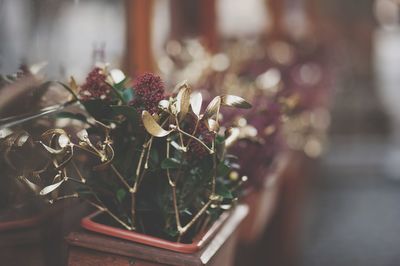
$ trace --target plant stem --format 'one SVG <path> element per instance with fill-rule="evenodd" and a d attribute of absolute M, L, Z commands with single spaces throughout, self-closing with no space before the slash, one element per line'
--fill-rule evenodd
<path fill-rule="evenodd" d="M 146 149 L 148 146 L 148 141 L 144 141 L 146 142 L 143 145 L 143 149 L 142 149 L 138 164 L 137 166 L 136 173 L 135 181 L 132 187 L 129 191 L 130 191 L 131 195 L 131 218 L 133 227 L 135 227 L 136 221 L 135 217 L 136 215 L 136 193 L 137 193 L 140 176 L 140 172 L 144 156 L 145 156 Z M 145 169 L 143 169 L 143 173 L 141 174 L 144 174 Z"/>
<path fill-rule="evenodd" d="M 208 147 L 205 143 L 196 137 L 184 131 L 177 127 L 176 126 L 176 130 L 189 137 L 192 138 L 197 141 L 207 149 L 210 154 L 213 154 L 214 152 L 213 150 Z"/>
<path fill-rule="evenodd" d="M 148 163 L 151 149 L 153 141 L 153 138 L 155 137 L 152 136 L 149 141 L 147 153 L 146 159 L 144 167 L 146 169 L 148 169 Z"/>
<path fill-rule="evenodd" d="M 71 163 L 74 169 L 80 178 L 80 179 L 82 183 L 86 183 L 86 180 L 81 173 L 77 166 L 73 160 L 71 160 Z"/>
<path fill-rule="evenodd" d="M 87 199 L 86 200 L 87 202 L 101 211 L 103 211 L 107 213 L 116 221 L 128 230 L 132 231 L 134 228 L 128 225 L 120 219 L 113 213 L 107 208 L 103 206 L 97 204 Z"/>
<path fill-rule="evenodd" d="M 111 168 L 115 174 L 121 182 L 122 183 L 123 183 L 125 187 L 129 190 L 131 190 L 131 187 L 130 186 L 125 179 L 119 172 L 113 164 L 111 164 Z"/>
<path fill-rule="evenodd" d="M 212 186 L 212 190 L 211 194 L 214 195 L 216 190 L 216 184 L 217 168 L 217 155 L 215 152 L 213 155 L 213 169 Z M 215 136 L 212 142 L 212 146 L 215 147 Z"/>
<path fill-rule="evenodd" d="M 180 233 L 180 236 L 183 236 L 193 225 L 201 216 L 208 208 L 209 206 L 212 202 L 210 199 L 199 211 L 192 219 L 188 224 L 183 227 Z"/>
<path fill-rule="evenodd" d="M 178 117 L 176 116 L 175 115 L 176 126 L 179 133 L 180 140 L 181 144 L 181 146 L 185 148 L 186 151 L 186 148 L 184 144 L 183 137 L 183 136 L 181 132 L 182 130 L 180 129 Z"/>
<path fill-rule="evenodd" d="M 167 167 L 167 175 L 169 183 L 172 189 L 173 204 L 175 216 L 177 231 L 181 234 L 182 227 L 181 226 L 179 212 L 176 194 L 176 183 L 173 182 L 170 175 L 170 171 Z M 167 140 L 166 157 L 169 158 L 170 158 L 170 141 L 172 141 L 168 138 Z M 178 242 L 180 241 L 180 237 L 179 235 Z"/>

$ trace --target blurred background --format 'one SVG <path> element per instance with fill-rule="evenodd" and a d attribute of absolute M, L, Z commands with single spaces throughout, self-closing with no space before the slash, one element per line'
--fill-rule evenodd
<path fill-rule="evenodd" d="M 158 72 L 170 86 L 185 78 L 192 83 L 206 86 L 208 63 L 214 72 L 223 71 L 235 62 L 254 56 L 256 50 L 271 43 L 278 44 L 273 52 L 281 60 L 290 60 L 292 51 L 281 42 L 292 43 L 300 54 L 312 51 L 312 58 L 318 57 L 321 50 L 327 63 L 327 70 L 330 74 L 330 96 L 326 107 L 330 114 L 323 120 L 331 125 L 323 143 L 300 148 L 306 154 L 292 164 L 301 166 L 294 169 L 295 174 L 282 187 L 276 210 L 268 226 L 252 249 L 238 250 L 238 265 L 400 265 L 400 207 L 400 87 L 400 2 L 396 0 L 355 0 L 349 1 L 321 0 L 133 0 L 0 0 L 0 74 L 15 74 L 22 65 L 47 64 L 41 72 L 47 79 L 67 80 L 72 74 L 80 83 L 95 63 L 101 61 L 124 70 L 133 76 L 148 71 Z M 0 101 L 0 118 L 4 120 L 9 116 L 24 115 L 33 109 L 20 108 L 22 96 L 12 98 L 14 108 L 2 108 L 10 102 Z M 39 108 L 60 104 L 62 97 L 46 90 L 46 100 L 42 99 Z M 10 92 L 0 88 L 0 97 L 6 99 Z M 241 47 L 233 49 L 238 42 Z"/>

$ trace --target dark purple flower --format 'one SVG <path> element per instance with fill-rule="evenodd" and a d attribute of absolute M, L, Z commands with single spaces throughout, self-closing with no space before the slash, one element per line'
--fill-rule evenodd
<path fill-rule="evenodd" d="M 158 110 L 158 102 L 165 98 L 164 93 L 164 84 L 160 77 L 151 73 L 145 73 L 137 78 L 135 81 L 134 86 L 135 99 L 129 103 L 133 106 L 141 113 L 144 109 L 145 110 L 152 114 L 156 113 Z"/>
<path fill-rule="evenodd" d="M 79 92 L 80 99 L 84 101 L 98 99 L 105 100 L 111 100 L 112 98 L 111 89 L 110 85 L 106 83 L 106 76 L 101 68 L 96 67 L 87 75 L 86 82 L 82 86 Z"/>

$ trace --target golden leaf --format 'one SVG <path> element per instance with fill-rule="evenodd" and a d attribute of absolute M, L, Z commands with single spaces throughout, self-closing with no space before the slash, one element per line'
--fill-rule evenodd
<path fill-rule="evenodd" d="M 177 101 L 176 105 L 177 109 L 177 114 L 182 118 L 188 113 L 190 105 L 190 99 L 191 89 L 186 83 L 179 91 L 178 95 L 177 96 Z"/>
<path fill-rule="evenodd" d="M 199 117 L 201 109 L 202 103 L 202 94 L 199 92 L 195 92 L 190 95 L 190 103 L 193 113 L 198 117 Z"/>
<path fill-rule="evenodd" d="M 173 91 L 173 93 L 175 93 L 179 91 L 182 87 L 186 87 L 188 86 L 187 84 L 187 80 L 184 80 L 182 81 L 176 85 Z"/>
<path fill-rule="evenodd" d="M 142 113 L 142 120 L 145 128 L 147 132 L 153 136 L 158 137 L 164 137 L 168 135 L 171 131 L 172 130 L 166 130 L 161 127 L 150 114 L 150 113 L 144 110 Z"/>
<path fill-rule="evenodd" d="M 48 194 L 52 192 L 58 188 L 65 180 L 66 179 L 62 179 L 62 180 L 58 182 L 51 185 L 45 187 L 41 190 L 39 194 L 43 196 Z"/>
<path fill-rule="evenodd" d="M 64 148 L 58 149 L 56 149 L 52 148 L 40 141 L 39 143 L 51 154 L 55 155 L 58 154 L 62 154 L 60 153 L 64 152 Z"/>
<path fill-rule="evenodd" d="M 58 135 L 67 135 L 66 131 L 62 129 L 51 129 L 46 131 L 41 135 L 42 140 L 43 139 L 49 137 L 52 139 L 53 138 Z"/>
<path fill-rule="evenodd" d="M 208 131 L 217 132 L 218 132 L 219 128 L 219 124 L 216 120 L 212 119 L 208 119 L 206 124 L 208 129 L 210 130 Z"/>
<path fill-rule="evenodd" d="M 209 104 L 206 109 L 204 113 L 204 114 L 203 118 L 206 119 L 214 117 L 219 113 L 219 111 L 221 104 L 221 98 L 220 96 L 216 96 Z"/>
<path fill-rule="evenodd" d="M 251 105 L 242 98 L 238 96 L 232 95 L 222 95 L 221 98 L 221 104 L 227 106 L 235 107 L 240 108 L 247 109 L 251 108 Z"/>
<path fill-rule="evenodd" d="M 72 75 L 70 78 L 70 80 L 69 85 L 72 91 L 76 93 L 78 93 L 79 89 L 79 86 L 78 86 L 76 81 Z"/>

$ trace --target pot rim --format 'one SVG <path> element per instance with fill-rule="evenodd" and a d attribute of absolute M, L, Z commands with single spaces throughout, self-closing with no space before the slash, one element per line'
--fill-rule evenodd
<path fill-rule="evenodd" d="M 41 213 L 39 214 L 35 214 L 27 218 L 18 219 L 1 222 L 0 223 L 0 232 L 17 229 L 26 228 L 32 227 L 37 225 L 43 221 L 45 217 L 46 216 Z"/>
<path fill-rule="evenodd" d="M 198 251 L 211 241 L 211 240 L 221 228 L 232 212 L 228 211 L 223 212 L 217 220 L 203 233 L 201 233 L 195 237 L 192 243 L 188 244 L 174 242 L 136 232 L 110 226 L 93 221 L 95 217 L 103 213 L 104 211 L 99 210 L 85 217 L 81 221 L 81 226 L 87 230 L 110 236 L 146 245 L 169 250 L 181 253 L 194 253 Z"/>

